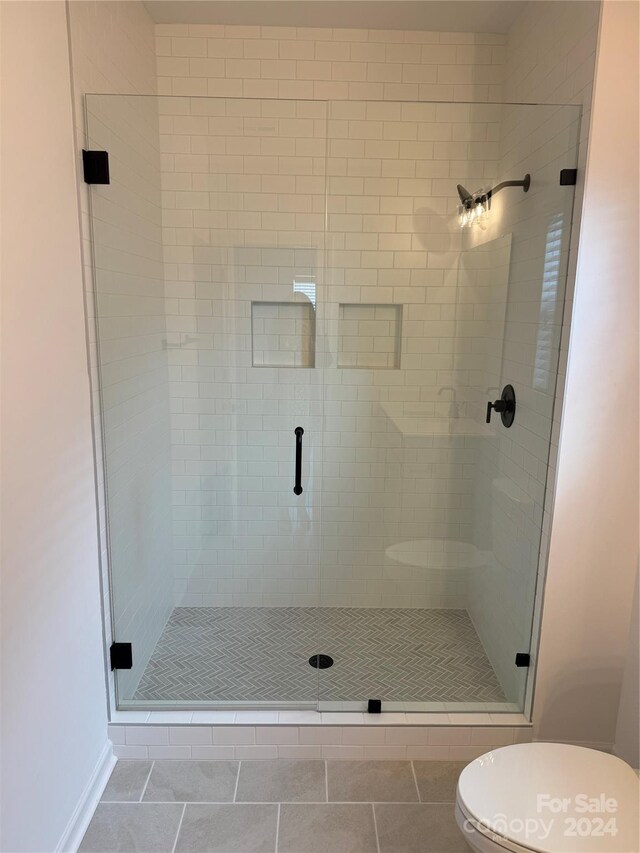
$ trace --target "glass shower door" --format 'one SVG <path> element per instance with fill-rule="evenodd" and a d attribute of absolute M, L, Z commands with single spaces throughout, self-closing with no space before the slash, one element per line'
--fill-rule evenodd
<path fill-rule="evenodd" d="M 108 151 L 112 182 L 91 187 L 96 328 L 113 640 L 131 647 L 134 665 L 115 669 L 120 707 L 317 707 L 362 710 L 374 699 L 388 710 L 514 710 L 522 708 L 527 669 L 515 667 L 515 654 L 535 654 L 532 631 L 565 287 L 573 186 L 559 183 L 560 170 L 575 168 L 579 110 L 573 107 L 446 103 L 293 101 L 231 98 L 87 96 L 88 146 Z M 462 229 L 458 221 L 459 184 L 474 196 L 530 173 L 530 190 L 512 186 L 492 195 L 489 210 Z M 485 410 L 509 383 L 516 390 L 516 419 L 509 428 Z"/>
<path fill-rule="evenodd" d="M 318 650 L 317 620 L 323 409 L 321 371 L 317 368 L 316 317 L 324 267 L 326 104 L 319 102 L 199 98 L 87 97 L 88 145 L 109 151 L 111 184 L 92 187 L 96 303 L 114 640 L 133 646 L 133 668 L 116 670 L 120 706 L 316 707 L 318 670 L 307 662 Z"/>
<path fill-rule="evenodd" d="M 321 709 L 366 711 L 369 700 L 381 700 L 383 709 L 403 711 L 522 711 L 527 669 L 515 665 L 516 653 L 534 653 L 531 636 L 562 321 L 574 187 L 560 184 L 560 170 L 576 168 L 579 108 L 457 103 L 332 102 L 329 106 L 325 422 L 324 458 L 331 475 L 324 477 L 321 572 L 322 650 L 334 658 L 333 667 L 320 675 Z M 477 196 L 507 180 L 521 179 L 531 174 L 531 189 L 506 188 L 492 196 L 489 210 L 468 227 L 460 228 L 458 183 Z M 514 424 L 507 429 L 498 414 L 487 424 L 487 403 L 496 401 L 507 383 L 515 388 L 517 407 Z"/>

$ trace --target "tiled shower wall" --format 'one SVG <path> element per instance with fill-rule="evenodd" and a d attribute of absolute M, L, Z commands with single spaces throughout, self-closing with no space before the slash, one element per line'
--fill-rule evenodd
<path fill-rule="evenodd" d="M 161 100 L 167 286 L 174 297 L 169 322 L 175 336 L 172 352 L 177 590 L 185 604 L 231 604 L 465 607 L 465 585 L 457 545 L 470 539 L 473 448 L 465 435 L 404 433 L 397 425 L 406 417 L 448 417 L 451 401 L 438 390 L 453 383 L 459 233 L 453 213 L 458 179 L 476 186 L 491 182 L 496 166 L 500 107 L 488 105 L 292 101 L 225 98 L 210 100 L 184 98 Z M 251 363 L 251 301 L 292 300 L 294 287 L 307 279 L 317 287 L 317 370 L 256 369 Z M 338 369 L 344 339 L 338 314 L 361 304 L 402 312 L 401 370 Z M 297 417 L 305 417 L 305 444 L 311 460 L 303 506 L 291 494 L 292 436 Z M 386 554 L 388 547 L 413 538 L 428 541 L 421 566 L 399 563 Z M 362 334 L 357 342 L 372 365 L 399 343 L 384 335 Z M 405 55 L 424 56 L 425 77 L 437 54 L 443 63 L 464 55 L 450 46 L 438 53 L 414 45 Z M 190 38 L 175 31 L 176 51 L 203 50 L 203 27 Z M 397 58 L 401 55 L 377 40 L 373 53 Z M 263 41 L 247 37 L 244 47 L 255 52 Z M 324 266 L 325 185 L 327 190 L 326 270 Z M 438 34 L 408 34 L 432 45 Z M 466 34 L 442 37 L 470 41 Z"/>
<path fill-rule="evenodd" d="M 158 65 L 158 92 L 165 95 L 328 100 L 376 100 L 501 102 L 502 94 L 505 35 L 391 30 L 204 25 L 160 25 L 156 26 Z"/>
<path fill-rule="evenodd" d="M 90 223 L 88 186 L 79 178 L 90 365 L 93 395 L 97 486 L 105 613 L 114 612 L 114 637 L 109 619 L 105 619 L 107 649 L 113 639 L 134 643 L 134 670 L 119 672 L 124 696 L 135 688 L 173 604 L 171 581 L 171 507 L 167 361 L 163 343 L 165 339 L 157 107 L 154 99 L 94 98 L 90 105 L 92 135 L 85 137 L 85 93 L 154 93 L 156 85 L 153 25 L 141 3 L 79 2 L 68 3 L 78 161 L 81 170 L 80 150 L 88 145 L 110 151 L 113 181 L 104 194 L 98 186 L 93 191 L 93 232 Z M 110 556 L 107 552 L 107 524 L 105 502 L 105 470 L 109 500 Z M 96 335 L 96 292 L 100 319 L 100 355 Z M 103 378 L 101 390 L 98 379 L 98 364 Z M 102 435 L 101 406 L 105 431 Z M 114 581 L 110 590 L 109 570 Z"/>
<path fill-rule="evenodd" d="M 455 342 L 460 310 L 458 269 L 462 244 L 456 218 L 456 183 L 461 180 L 475 187 L 492 182 L 496 169 L 499 105 L 338 101 L 330 103 L 328 178 L 326 341 L 328 348 L 324 405 L 326 421 L 322 507 L 322 578 L 330 604 L 340 605 L 346 599 L 351 606 L 466 607 L 466 582 L 463 549 L 470 537 L 476 426 L 464 418 L 464 409 L 457 412 L 461 433 L 450 432 L 451 389 L 462 381 L 455 373 Z M 399 370 L 335 370 L 340 336 L 339 306 L 345 302 L 397 306 L 402 310 Z M 402 560 L 401 553 L 412 543 L 420 542 L 410 561 Z"/>

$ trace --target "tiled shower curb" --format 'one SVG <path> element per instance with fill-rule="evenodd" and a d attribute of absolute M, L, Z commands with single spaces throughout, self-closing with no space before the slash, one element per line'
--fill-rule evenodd
<path fill-rule="evenodd" d="M 187 712 L 138 711 L 134 712 L 116 712 L 108 728 L 115 757 L 122 759 L 333 759 L 358 760 L 363 759 L 470 760 L 494 748 L 514 743 L 529 742 L 532 738 L 532 726 L 522 714 L 448 714 L 444 713 L 422 714 L 387 713 L 373 715 L 357 713 L 315 712 L 282 712 L 205 711 Z"/>

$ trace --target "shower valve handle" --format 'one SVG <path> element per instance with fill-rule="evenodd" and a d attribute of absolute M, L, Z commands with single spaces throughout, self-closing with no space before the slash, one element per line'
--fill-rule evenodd
<path fill-rule="evenodd" d="M 502 392 L 501 398 L 493 402 L 489 401 L 487 404 L 486 417 L 486 423 L 491 423 L 492 410 L 500 414 L 503 425 L 508 428 L 512 425 L 515 417 L 516 403 L 515 392 L 512 385 L 506 385 Z"/>
<path fill-rule="evenodd" d="M 487 411 L 486 422 L 489 423 L 491 422 L 491 416 L 492 410 L 498 413 L 506 412 L 507 404 L 501 399 L 494 402 L 489 401 L 487 404 Z"/>

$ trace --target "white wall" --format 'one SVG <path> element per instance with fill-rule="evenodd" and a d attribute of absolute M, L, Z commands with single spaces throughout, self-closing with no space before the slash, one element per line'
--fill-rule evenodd
<path fill-rule="evenodd" d="M 2 441 L 1 449 L 2 519 L 2 850 L 51 853 L 56 847 L 106 745 L 106 699 L 101 620 L 89 381 L 87 365 L 66 15 L 63 2 L 11 2 L 2 4 Z"/>
<path fill-rule="evenodd" d="M 614 739 L 624 660 L 626 652 L 638 546 L 638 268 L 637 245 L 638 223 L 638 6 L 630 2 L 604 2 L 601 21 L 576 284 L 552 533 L 542 626 L 534 714 L 537 736 L 544 739 L 580 741 L 611 746 Z"/>

